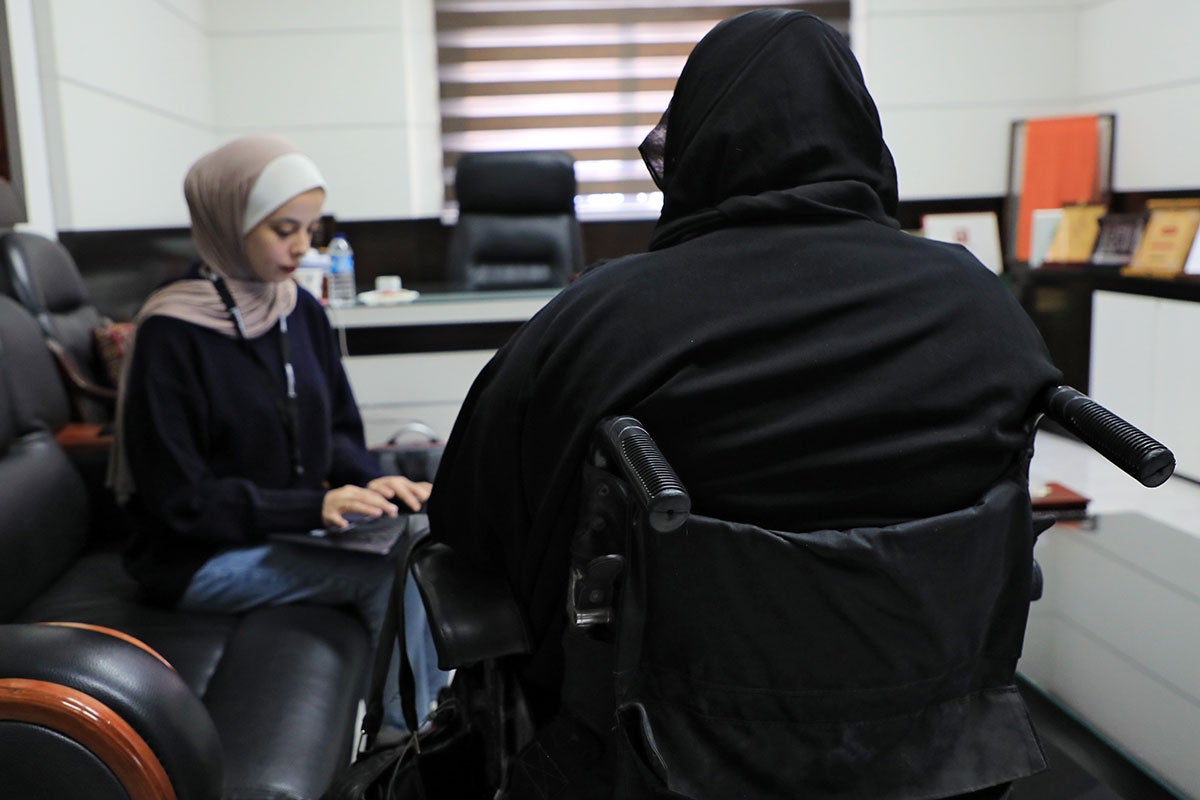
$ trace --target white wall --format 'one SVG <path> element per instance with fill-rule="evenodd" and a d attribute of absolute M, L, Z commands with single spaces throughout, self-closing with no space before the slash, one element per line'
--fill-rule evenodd
<path fill-rule="evenodd" d="M 187 219 L 180 188 L 186 166 L 212 142 L 212 110 L 204 4 L 199 0 L 35 0 L 34 7 L 56 224 L 61 229 L 139 228 L 179 225 Z"/>
<path fill-rule="evenodd" d="M 432 0 L 357 0 L 348 3 L 331 0 L 208 0 L 215 124 L 222 139 L 249 132 L 273 131 L 289 137 L 318 162 L 330 184 L 326 208 L 341 218 L 364 220 L 438 216 L 442 203 L 440 128 Z"/>
<path fill-rule="evenodd" d="M 1200 156 L 1195 156 L 1195 108 L 1200 102 L 1200 52 L 1192 41 L 1200 23 L 1200 4 L 1192 0 L 855 0 L 854 45 L 880 109 L 885 134 L 897 161 L 902 199 L 1004 195 L 1006 191 L 1009 122 L 1026 117 L 1112 112 L 1117 113 L 1114 186 L 1117 191 L 1193 188 L 1200 186 Z"/>
<path fill-rule="evenodd" d="M 1076 103 L 1079 3 L 1070 0 L 855 0 L 859 22 L 852 38 L 870 88 L 879 107 L 885 135 L 897 164 L 902 199 L 993 196 L 1006 193 L 1010 122 L 1015 119 L 1071 113 Z"/>
<path fill-rule="evenodd" d="M 425 218 L 439 216 L 441 163 L 432 0 L 10 0 L 10 10 L 32 226 L 48 230 L 184 226 L 187 219 L 179 188 L 183 173 L 195 157 L 221 141 L 244 132 L 271 130 L 289 136 L 318 160 L 331 183 L 329 209 L 344 219 Z M 1009 123 L 1020 117 L 1111 111 L 1118 113 L 1114 187 L 1125 191 L 1200 187 L 1200 163 L 1192 138 L 1191 109 L 1200 102 L 1200 53 L 1188 39 L 1200 25 L 1200 4 L 1190 0 L 854 0 L 853 38 L 897 161 L 903 199 L 992 196 L 1005 193 Z M 33 19 L 37 49 L 22 35 Z"/>
<path fill-rule="evenodd" d="M 1079 30 L 1079 110 L 1089 112 L 1113 111 L 1117 114 L 1114 183 L 1116 191 L 1200 187 L 1200 158 L 1197 148 L 1197 108 L 1200 104 L 1200 50 L 1196 45 L 1196 31 L 1200 29 L 1200 4 L 1192 0 L 1105 0 L 1082 9 Z"/>
<path fill-rule="evenodd" d="M 441 207 L 441 164 L 432 0 L 253 0 L 23 0 L 33 6 L 40 80 L 30 74 L 30 64 L 20 65 L 16 81 L 26 86 L 35 81 L 44 111 L 46 154 L 56 227 L 63 230 L 124 229 L 185 226 L 188 218 L 181 191 L 183 175 L 196 157 L 225 140 L 246 132 L 276 132 L 291 138 L 318 161 L 331 185 L 328 209 L 346 219 L 433 217 Z"/>

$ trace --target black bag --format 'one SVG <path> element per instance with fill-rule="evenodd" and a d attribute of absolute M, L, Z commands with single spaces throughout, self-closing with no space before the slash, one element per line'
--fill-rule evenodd
<path fill-rule="evenodd" d="M 345 772 L 323 796 L 323 800 L 469 800 L 490 797 L 483 771 L 483 744 L 453 698 L 448 698 L 432 715 L 417 737 L 408 737 L 401 743 L 375 749 L 364 754 Z"/>
<path fill-rule="evenodd" d="M 419 727 L 415 706 L 415 680 L 406 650 L 404 623 L 404 584 L 412 552 L 423 539 L 414 536 L 403 543 L 396 559 L 396 570 L 391 596 L 373 667 L 367 709 L 361 733 L 367 748 L 324 794 L 322 800 L 470 800 L 490 797 L 484 770 L 484 751 L 481 735 L 471 725 L 465 698 L 452 686 L 442 690 L 437 707 Z M 384 680 L 390 665 L 393 639 L 399 643 L 401 705 L 410 734 L 397 744 L 372 747 L 382 722 Z"/>
<path fill-rule="evenodd" d="M 440 463 L 445 445 L 431 428 L 419 422 L 411 422 L 400 428 L 382 445 L 378 445 L 371 448 L 385 474 L 392 475 L 401 475 L 415 481 L 433 481 Z"/>

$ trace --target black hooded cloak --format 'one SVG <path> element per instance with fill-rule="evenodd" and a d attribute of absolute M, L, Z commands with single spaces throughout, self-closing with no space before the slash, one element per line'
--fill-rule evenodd
<path fill-rule="evenodd" d="M 536 647 L 522 674 L 529 688 L 542 690 L 540 713 L 552 713 L 560 680 L 568 543 L 576 518 L 580 471 L 594 423 L 606 415 L 629 414 L 642 421 L 688 488 L 695 513 L 792 532 L 896 523 L 968 507 L 1007 471 L 1027 443 L 1027 425 L 1037 393 L 1060 379 L 1036 330 L 1007 287 L 962 247 L 924 240 L 897 230 L 897 177 L 876 110 L 854 57 L 840 33 L 808 13 L 771 10 L 746 13 L 718 25 L 696 46 L 682 73 L 663 124 L 648 140 L 645 156 L 666 198 L 649 252 L 611 261 L 586 273 L 519 330 L 477 377 L 449 439 L 429 508 L 433 534 L 480 564 L 502 568 L 527 613 Z"/>

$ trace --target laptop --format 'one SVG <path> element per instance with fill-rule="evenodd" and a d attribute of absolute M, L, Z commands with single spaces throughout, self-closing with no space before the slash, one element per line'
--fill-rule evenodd
<path fill-rule="evenodd" d="M 312 546 L 382 555 L 389 554 L 405 534 L 417 539 L 428 532 L 428 519 L 424 513 L 410 513 L 389 517 L 385 515 L 374 517 L 350 514 L 345 515 L 350 524 L 343 528 L 319 528 L 304 532 L 280 532 L 269 534 L 268 539 Z"/>

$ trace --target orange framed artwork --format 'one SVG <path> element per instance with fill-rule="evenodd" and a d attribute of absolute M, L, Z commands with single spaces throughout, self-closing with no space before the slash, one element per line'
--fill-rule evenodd
<path fill-rule="evenodd" d="M 1115 114 L 1095 114 L 1061 117 L 1034 118 L 1014 121 L 1011 128 L 1008 185 L 1006 201 L 1006 261 L 1029 262 L 1031 253 L 1032 220 L 1036 210 L 1061 208 L 1077 204 L 1108 205 L 1111 197 L 1113 146 L 1115 131 Z"/>

